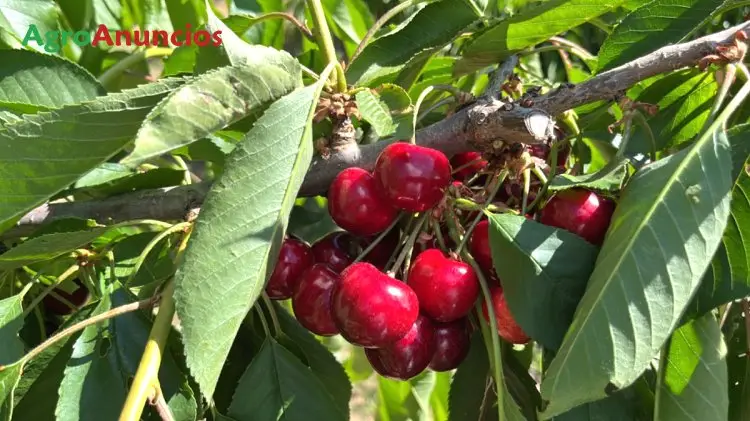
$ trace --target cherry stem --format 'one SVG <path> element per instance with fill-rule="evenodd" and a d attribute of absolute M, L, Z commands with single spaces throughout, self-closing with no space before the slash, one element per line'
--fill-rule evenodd
<path fill-rule="evenodd" d="M 420 106 L 421 108 L 422 103 L 426 98 L 435 88 L 434 86 L 429 86 L 423 90 L 419 96 L 414 106 L 412 123 L 413 129 L 414 134 L 410 137 L 409 143 L 416 144 L 416 129 L 418 121 L 419 112 Z"/>
<path fill-rule="evenodd" d="M 709 117 L 704 124 L 702 131 L 705 131 L 707 128 L 713 121 L 718 114 L 730 88 L 735 79 L 737 66 L 731 63 L 724 67 L 724 77 L 710 113 Z"/>
<path fill-rule="evenodd" d="M 146 246 L 140 254 L 133 267 L 131 274 L 125 282 L 125 286 L 130 285 L 134 280 L 141 267 L 152 250 L 163 240 L 170 235 L 177 232 L 182 231 L 191 226 L 192 222 L 183 222 L 174 225 L 163 231 L 153 238 Z"/>
<path fill-rule="evenodd" d="M 522 202 L 522 207 L 521 211 L 522 215 L 526 215 L 528 206 L 528 199 L 530 187 L 531 172 L 529 168 L 523 169 L 523 179 L 524 185 L 523 183 Z"/>
<path fill-rule="evenodd" d="M 393 266 L 390 271 L 395 274 L 403 264 L 408 255 L 410 255 L 412 249 L 421 230 L 422 226 L 425 222 L 429 215 L 429 211 L 419 216 L 413 228 L 408 237 L 405 245 L 398 256 Z"/>
<path fill-rule="evenodd" d="M 268 310 L 275 333 L 274 338 L 277 338 L 283 333 L 274 307 L 272 302 L 268 295 L 265 291 L 261 294 L 263 302 Z"/>
<path fill-rule="evenodd" d="M 356 263 L 362 260 L 387 236 L 392 229 L 398 225 L 404 214 L 399 214 L 396 219 L 392 222 L 390 226 L 381 233 L 365 248 L 353 262 L 352 264 Z"/>
<path fill-rule="evenodd" d="M 23 313 L 21 318 L 25 319 L 37 305 L 59 285 L 66 280 L 70 278 L 78 272 L 80 268 L 79 264 L 74 264 L 65 270 L 61 275 L 57 277 L 56 281 L 43 290 L 42 293 L 35 297 Z M 71 308 L 75 309 L 75 305 Z"/>
<path fill-rule="evenodd" d="M 336 72 L 334 76 L 338 92 L 345 92 L 348 88 L 344 71 L 337 58 L 333 40 L 327 22 L 323 7 L 320 0 L 307 0 L 308 9 L 314 23 L 313 32 L 317 40 L 318 46 L 325 57 L 328 65 L 335 65 Z"/>
<path fill-rule="evenodd" d="M 436 219 L 431 219 L 430 222 L 435 236 L 441 249 L 443 250 L 447 250 L 447 247 L 443 237 L 440 225 L 438 220 Z"/>
<path fill-rule="evenodd" d="M 275 337 L 271 333 L 270 329 L 261 305 L 259 304 L 261 303 L 257 303 L 254 307 L 259 317 L 260 322 L 265 333 L 267 337 Z"/>
<path fill-rule="evenodd" d="M 485 207 L 484 205 L 477 203 L 465 198 L 458 198 L 453 202 L 456 207 L 463 210 L 482 211 L 486 210 L 495 213 L 515 212 L 511 209 L 501 207 L 491 203 Z"/>
<path fill-rule="evenodd" d="M 482 218 L 484 213 L 487 209 L 494 199 L 508 174 L 508 170 L 504 168 L 498 175 L 495 181 L 495 183 L 487 198 L 482 206 L 481 211 L 474 219 L 470 225 L 455 252 L 461 254 L 463 249 L 477 224 L 479 223 Z"/>
<path fill-rule="evenodd" d="M 451 174 L 455 174 L 460 171 L 481 161 L 482 159 L 483 158 L 479 157 L 452 170 Z"/>

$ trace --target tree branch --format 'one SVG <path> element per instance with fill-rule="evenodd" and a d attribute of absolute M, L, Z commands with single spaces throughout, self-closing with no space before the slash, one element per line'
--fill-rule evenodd
<path fill-rule="evenodd" d="M 545 139 L 553 122 L 552 117 L 564 111 L 597 101 L 611 101 L 638 82 L 659 74 L 695 65 L 707 55 L 716 53 L 717 44 L 733 43 L 737 31 L 750 29 L 750 21 L 733 27 L 683 44 L 669 45 L 614 69 L 605 72 L 575 86 L 565 86 L 535 99 L 533 106 L 529 108 L 504 103 L 496 99 L 483 98 L 439 122 L 419 130 L 416 135 L 416 143 L 442 151 L 449 156 L 474 149 L 483 149 L 497 140 L 505 142 L 537 143 Z M 181 220 L 188 210 L 201 204 L 210 186 L 206 182 L 194 185 L 144 191 L 92 201 L 47 204 L 35 209 L 21 219 L 17 228 L 3 235 L 7 238 L 46 222 L 63 217 L 91 218 L 101 223 L 109 223 L 137 219 Z M 391 142 L 380 142 L 360 147 L 355 145 L 341 151 L 326 159 L 315 157 L 300 192 L 303 197 L 325 194 L 333 178 L 344 168 L 356 166 L 372 170 L 377 156 Z M 507 66 L 500 65 L 498 73 L 507 72 Z"/>

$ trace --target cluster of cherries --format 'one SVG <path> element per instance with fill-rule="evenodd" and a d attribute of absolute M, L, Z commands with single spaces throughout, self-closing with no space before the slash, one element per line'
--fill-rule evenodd
<path fill-rule="evenodd" d="M 293 311 L 300 324 L 315 334 L 323 336 L 341 335 L 352 344 L 363 347 L 370 363 L 379 374 L 391 378 L 407 380 L 429 368 L 436 371 L 454 370 L 468 354 L 472 326 L 470 314 L 480 295 L 479 279 L 472 266 L 460 260 L 455 253 L 443 252 L 436 238 L 426 235 L 415 244 L 409 269 L 385 271 L 399 247 L 404 245 L 399 230 L 393 228 L 401 211 L 416 213 L 430 211 L 433 218 L 442 213 L 437 210 L 446 205 L 446 193 L 466 188 L 462 183 L 485 170 L 488 164 L 479 153 L 472 152 L 456 155 L 451 162 L 442 152 L 408 143 L 400 142 L 387 146 L 379 156 L 372 172 L 359 168 L 347 168 L 338 174 L 328 190 L 328 206 L 332 219 L 344 230 L 329 234 L 310 246 L 300 239 L 290 236 L 283 242 L 278 261 L 266 287 L 267 294 L 274 300 L 291 299 Z M 614 203 L 590 191 L 573 189 L 555 195 L 539 213 L 539 222 L 568 230 L 598 245 L 602 241 L 614 209 Z M 494 271 L 489 242 L 489 222 L 483 219 L 475 227 L 468 242 L 469 250 L 484 274 L 492 281 L 490 292 L 499 335 L 509 343 L 524 344 L 530 340 L 514 319 L 506 303 L 500 281 Z M 488 309 L 482 299 L 483 317 L 488 320 Z M 476 212 L 466 217 L 474 220 Z M 388 234 L 377 236 L 389 228 Z"/>

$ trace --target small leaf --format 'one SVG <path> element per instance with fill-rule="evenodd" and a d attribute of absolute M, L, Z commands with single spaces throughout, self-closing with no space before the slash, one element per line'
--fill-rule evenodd
<path fill-rule="evenodd" d="M 670 44 L 679 42 L 698 27 L 700 23 L 707 19 L 716 8 L 722 4 L 722 0 L 654 0 L 637 9 L 624 18 L 614 29 L 601 46 L 598 55 L 598 72 L 602 72 L 616 67 Z"/>
<path fill-rule="evenodd" d="M 272 339 L 268 339 L 239 382 L 228 415 L 238 421 L 276 421 L 280 417 L 286 421 L 329 420 L 333 421 L 348 419 L 339 410 L 313 373 L 291 353 Z"/>
<path fill-rule="evenodd" d="M 57 24 L 58 16 L 57 9 L 54 1 L 50 0 L 0 0 L 0 45 L 5 44 L 10 47 L 16 49 L 24 48 L 21 42 L 25 37 L 29 28 L 33 25 L 37 28 L 42 37 L 48 32 L 58 30 Z M 30 40 L 27 48 L 32 48 L 40 52 L 44 52 L 44 47 Z"/>
<path fill-rule="evenodd" d="M 130 155 L 122 160 L 122 164 L 133 165 L 196 141 L 215 131 L 222 129 L 247 116 L 256 109 L 289 93 L 301 85 L 301 73 L 289 74 L 284 68 L 271 64 L 254 63 L 240 67 L 225 67 L 202 75 L 174 91 L 152 110 L 147 117 L 137 135 L 134 148 Z M 279 52 L 278 55 L 288 59 L 290 69 L 295 61 L 288 53 Z"/>
<path fill-rule="evenodd" d="M 360 86 L 370 86 L 397 73 L 409 62 L 423 55 L 429 55 L 450 42 L 478 18 L 465 1 L 444 0 L 429 4 L 419 11 L 395 31 L 379 38 L 369 44 L 355 60 L 350 63 L 346 74 L 348 82 Z"/>
<path fill-rule="evenodd" d="M 74 63 L 56 56 L 45 54 L 41 54 L 26 50 L 0 50 L 0 62 L 4 63 L 0 71 L 0 105 L 9 110 L 24 113 L 35 113 L 40 110 L 46 110 L 91 100 L 100 95 L 107 95 L 105 91 L 94 77 L 87 71 Z"/>
<path fill-rule="evenodd" d="M 24 116 L 22 121 L 6 126 L 0 133 L 0 232 L 12 220 L 51 197 L 114 155 L 131 141 L 148 112 L 171 91 L 182 83 L 182 79 L 167 79 L 103 97 L 78 105 L 70 105 L 55 111 Z"/>
<path fill-rule="evenodd" d="M 188 367 L 206 396 L 212 396 L 221 368 L 243 319 L 263 289 L 284 234 L 288 218 L 312 156 L 312 134 L 309 126 L 323 83 L 319 83 L 296 91 L 275 102 L 255 124 L 253 128 L 228 158 L 225 171 L 213 187 L 204 203 L 185 256 L 185 262 L 176 275 L 176 310 L 181 320 Z"/>
<path fill-rule="evenodd" d="M 487 29 L 477 33 L 465 47 L 463 57 L 456 65 L 454 72 L 460 74 L 465 74 L 490 65 L 496 64 L 503 59 L 525 48 L 544 41 L 553 36 L 578 26 L 590 20 L 616 9 L 624 0 L 549 0 L 528 8 L 509 18 L 497 21 Z"/>
<path fill-rule="evenodd" d="M 510 310 L 519 324 L 526 333 L 545 347 L 554 350 L 558 348 L 572 320 L 576 308 L 584 292 L 599 249 L 571 232 L 544 225 L 517 215 L 507 214 L 497 214 L 490 217 L 490 243 L 496 272 L 501 281 Z"/>
<path fill-rule="evenodd" d="M 356 98 L 359 110 L 364 120 L 371 124 L 378 136 L 382 138 L 408 139 L 413 136 L 413 113 L 411 100 L 405 90 L 397 85 L 387 84 L 377 89 L 368 89 L 360 91 L 356 94 Z"/>
<path fill-rule="evenodd" d="M 18 384 L 23 368 L 23 362 L 17 362 L 11 365 L 0 367 L 0 421 L 10 421 L 13 413 L 14 399 L 13 393 Z"/>
<path fill-rule="evenodd" d="M 0 367 L 10 364 L 19 360 L 25 352 L 23 344 L 18 336 L 18 334 L 23 325 L 23 320 L 22 316 L 23 310 L 22 304 L 25 293 L 28 287 L 22 293 L 0 300 Z"/>
<path fill-rule="evenodd" d="M 726 421 L 728 414 L 728 389 L 726 355 L 727 351 L 718 322 L 712 314 L 707 314 L 702 317 L 680 327 L 673 335 L 669 343 L 666 358 L 662 358 L 660 366 L 660 381 L 656 393 L 654 421 L 663 421 L 693 419 L 704 421 Z"/>
<path fill-rule="evenodd" d="M 572 324 L 555 359 L 551 363 L 541 387 L 542 397 L 550 402 L 541 417 L 549 418 L 579 405 L 606 397 L 609 384 L 621 389 L 633 383 L 647 367 L 678 323 L 720 242 L 729 214 L 731 156 L 727 139 L 723 132 L 707 132 L 691 147 L 644 167 L 634 175 L 624 190 L 584 295 L 578 307 Z M 730 109 L 722 114 L 723 118 L 729 115 Z M 720 119 L 711 127 L 719 127 Z"/>
<path fill-rule="evenodd" d="M 87 231 L 69 232 L 42 235 L 28 240 L 0 255 L 0 270 L 10 270 L 34 263 L 53 259 L 66 253 L 73 251 L 86 245 L 105 232 L 108 228 L 98 228 Z"/>
<path fill-rule="evenodd" d="M 627 162 L 623 160 L 616 161 L 612 160 L 605 167 L 598 171 L 590 174 L 585 174 L 576 176 L 567 174 L 559 175 L 553 178 L 548 187 L 549 191 L 559 191 L 574 188 L 586 188 L 586 189 L 609 192 L 619 191 L 623 184 L 628 173 L 627 168 Z"/>

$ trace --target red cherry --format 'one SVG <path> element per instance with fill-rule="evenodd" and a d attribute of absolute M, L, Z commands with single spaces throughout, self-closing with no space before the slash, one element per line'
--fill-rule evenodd
<path fill-rule="evenodd" d="M 485 219 L 479 222 L 475 227 L 471 235 L 469 242 L 469 249 L 472 255 L 482 269 L 486 271 L 494 271 L 489 240 L 489 221 Z"/>
<path fill-rule="evenodd" d="M 413 289 L 417 296 L 422 310 L 426 315 L 439 322 L 450 322 L 465 317 L 471 310 L 479 294 L 479 286 L 476 274 L 469 264 L 445 257 L 442 251 L 433 248 L 420 253 L 414 263 L 408 277 L 407 284 Z"/>
<path fill-rule="evenodd" d="M 596 245 L 602 245 L 613 214 L 615 209 L 615 203 L 600 196 L 593 192 L 582 189 L 569 189 L 557 193 L 544 207 L 540 212 L 540 223 L 547 225 L 564 229 L 576 234 L 590 242 Z"/>
<path fill-rule="evenodd" d="M 351 343 L 365 347 L 382 347 L 398 340 L 405 336 L 419 315 L 419 304 L 416 294 L 409 286 L 386 275 L 371 264 L 361 262 L 352 265 L 342 272 L 340 280 L 334 288 L 332 298 L 333 318 L 343 337 Z"/>
<path fill-rule="evenodd" d="M 372 264 L 381 270 L 385 270 L 385 267 L 394 251 L 398 247 L 400 238 L 400 233 L 398 229 L 393 229 L 367 254 L 363 260 Z M 365 247 L 372 243 L 375 240 L 374 236 L 363 241 L 363 247 Z"/>
<path fill-rule="evenodd" d="M 434 329 L 433 324 L 427 317 L 420 315 L 403 338 L 394 343 L 379 349 L 365 349 L 365 355 L 375 371 L 385 377 L 402 380 L 407 380 L 419 374 L 427 368 L 435 352 Z"/>
<path fill-rule="evenodd" d="M 441 200 L 450 182 L 451 166 L 446 156 L 440 151 L 407 143 L 397 142 L 386 147 L 381 153 L 377 159 L 373 173 L 386 195 L 393 203 L 398 208 L 413 212 L 421 212 L 434 206 Z"/>
<path fill-rule="evenodd" d="M 454 155 L 450 162 L 451 166 L 454 168 L 465 167 L 458 170 L 452 175 L 459 180 L 464 180 L 471 177 L 476 173 L 483 170 L 489 163 L 485 160 L 481 159 L 482 155 L 478 152 L 467 152 Z"/>
<path fill-rule="evenodd" d="M 517 323 L 512 315 L 505 299 L 502 288 L 496 287 L 491 287 L 490 292 L 497 325 L 498 334 L 505 340 L 514 344 L 526 344 L 530 339 L 523 331 Z M 489 321 L 488 310 L 485 302 L 483 300 L 482 305 L 483 315 L 485 320 Z"/>
<path fill-rule="evenodd" d="M 71 304 L 78 308 L 80 308 L 88 302 L 90 295 L 88 290 L 81 281 L 76 279 L 74 282 L 78 285 L 78 289 L 71 293 L 69 293 L 62 289 L 58 288 L 53 289 L 53 291 Z M 61 316 L 65 316 L 73 313 L 75 311 L 64 303 L 51 295 L 47 295 L 43 298 L 42 302 L 46 310 L 54 314 Z"/>
<path fill-rule="evenodd" d="M 339 173 L 330 186 L 328 193 L 328 209 L 331 216 L 338 226 L 356 235 L 363 236 L 370 236 L 383 231 L 395 220 L 398 214 L 398 210 L 391 206 L 388 201 L 381 193 L 376 181 L 370 173 L 364 169 L 352 167 L 345 169 Z"/>
<path fill-rule="evenodd" d="M 448 371 L 457 368 L 460 363 L 465 359 L 469 352 L 470 344 L 469 324 L 467 319 L 463 318 L 450 323 L 434 323 L 435 331 L 434 330 L 435 341 L 435 352 L 429 366 L 433 371 Z"/>
<path fill-rule="evenodd" d="M 340 273 L 354 261 L 361 250 L 361 245 L 360 240 L 347 232 L 341 231 L 337 231 L 331 233 L 320 239 L 312 245 L 312 250 L 315 262 L 326 264 L 337 273 Z"/>
<path fill-rule="evenodd" d="M 292 305 L 295 316 L 301 325 L 317 335 L 330 336 L 340 333 L 333 320 L 331 310 L 331 301 L 332 291 L 339 279 L 338 274 L 325 265 L 318 263 L 307 269 L 300 278 L 297 288 L 292 298 Z"/>
<path fill-rule="evenodd" d="M 551 146 L 544 144 L 538 144 L 536 145 L 529 145 L 528 150 L 530 155 L 541 159 L 547 161 L 551 152 Z M 570 147 L 571 146 L 567 145 L 558 150 L 557 155 L 557 166 L 565 168 L 566 163 L 568 158 L 570 154 Z"/>
<path fill-rule="evenodd" d="M 266 291 L 270 298 L 277 300 L 287 299 L 291 297 L 296 286 L 296 283 L 301 274 L 314 263 L 313 254 L 309 245 L 301 240 L 291 236 L 286 238 L 282 244 L 277 261 L 276 265 L 266 287 Z"/>

